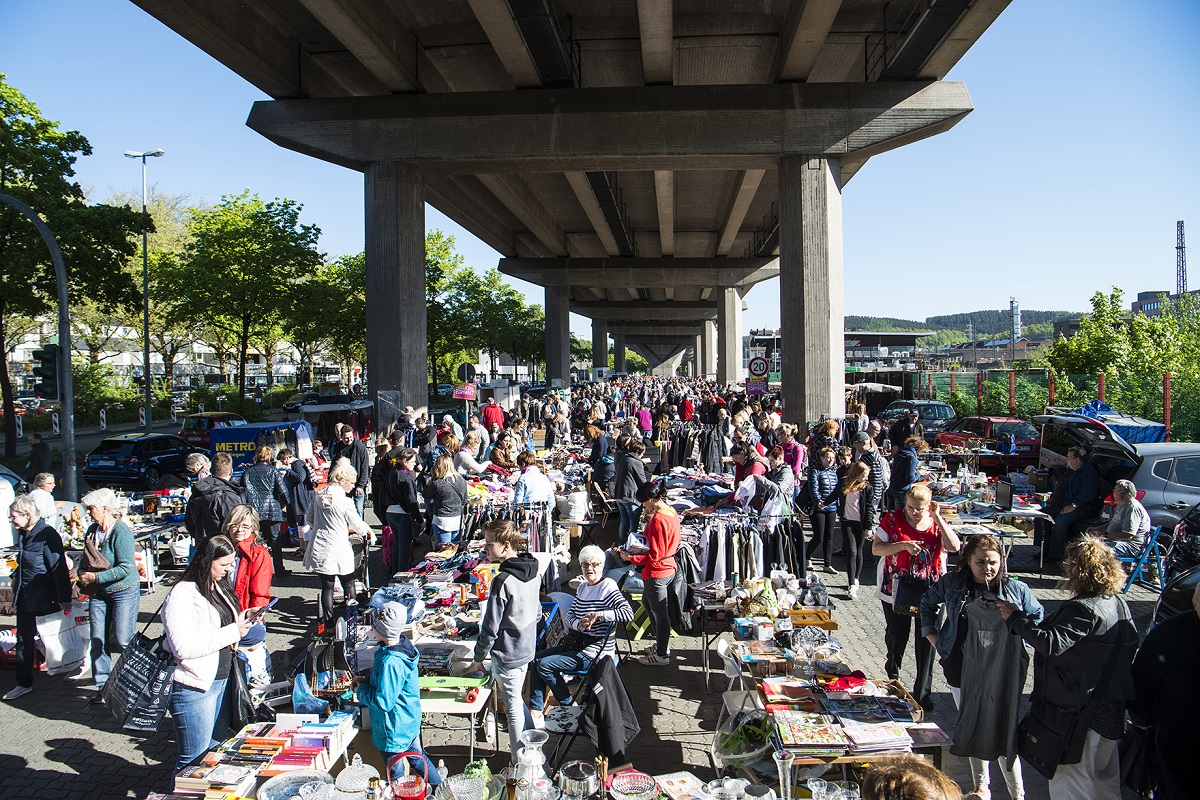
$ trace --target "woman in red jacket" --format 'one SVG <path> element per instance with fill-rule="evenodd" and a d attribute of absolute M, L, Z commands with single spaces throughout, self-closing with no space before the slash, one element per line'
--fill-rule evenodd
<path fill-rule="evenodd" d="M 258 513 L 252 506 L 242 504 L 235 507 L 229 514 L 220 531 L 236 544 L 233 580 L 236 595 L 241 611 L 267 606 L 271 599 L 271 585 L 274 573 L 272 554 L 260 537 L 260 522 Z M 248 667 L 250 680 L 270 680 L 271 667 L 270 656 L 265 645 L 265 623 L 260 619 L 239 642 L 239 654 Z"/>
<path fill-rule="evenodd" d="M 648 551 L 634 554 L 621 550 L 617 553 L 623 560 L 641 567 L 644 583 L 643 598 L 654 622 L 656 642 L 652 650 L 639 658 L 640 663 L 657 666 L 670 664 L 669 640 L 671 628 L 667 596 L 668 588 L 677 571 L 675 555 L 680 545 L 681 533 L 679 517 L 666 500 L 666 483 L 662 480 L 646 482 L 637 490 L 637 498 L 642 504 L 642 513 L 648 520 L 644 530 Z"/>

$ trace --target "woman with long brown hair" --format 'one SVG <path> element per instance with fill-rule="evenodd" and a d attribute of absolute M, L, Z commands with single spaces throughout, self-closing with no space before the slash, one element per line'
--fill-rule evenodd
<path fill-rule="evenodd" d="M 863 461 L 856 461 L 849 466 L 834 492 L 827 502 L 840 500 L 844 511 L 844 523 L 842 529 L 842 539 L 847 558 L 848 595 L 850 599 L 857 599 L 863 562 L 866 533 L 878 525 L 879 513 L 877 505 L 867 500 L 867 493 L 870 465 Z"/>
<path fill-rule="evenodd" d="M 1042 620 L 1044 610 L 1027 585 L 1006 575 L 1002 543 L 990 534 L 968 537 L 958 560 L 958 569 L 945 575 L 921 597 L 921 633 L 934 646 L 959 713 L 952 753 L 968 757 L 976 796 L 990 797 L 990 760 L 998 759 L 1011 798 L 1023 797 L 1024 791 L 1020 760 L 1016 757 L 1016 732 L 1029 655 L 1019 639 L 1008 634 L 996 601 L 1008 602 L 1019 608 L 1022 615 L 1035 622 Z"/>

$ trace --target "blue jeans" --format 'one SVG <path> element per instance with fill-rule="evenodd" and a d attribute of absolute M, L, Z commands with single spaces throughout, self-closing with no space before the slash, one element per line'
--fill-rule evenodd
<path fill-rule="evenodd" d="M 634 501 L 618 501 L 618 506 L 620 518 L 619 523 L 619 534 L 623 543 L 626 536 L 631 532 L 636 533 L 640 519 L 641 506 Z"/>
<path fill-rule="evenodd" d="M 563 673 L 585 672 L 591 668 L 592 661 L 576 650 L 560 646 L 545 650 L 535 655 L 534 670 L 530 677 L 530 707 L 534 710 L 543 710 L 545 705 L 545 691 L 548 685 L 560 705 L 568 705 L 573 701 Z"/>
<path fill-rule="evenodd" d="M 427 782 L 431 785 L 440 785 L 441 777 L 433 763 L 420 747 L 418 738 L 405 750 L 419 753 L 420 757 L 410 756 L 406 759 L 414 774 L 428 775 Z M 389 781 L 403 774 L 402 764 L 398 762 L 392 770 L 392 774 L 388 776 Z M 383 752 L 382 755 L 385 766 L 399 752 Z"/>
<path fill-rule="evenodd" d="M 460 530 L 448 531 L 441 528 L 435 523 L 431 525 L 431 540 L 434 545 L 442 545 L 450 543 L 459 536 Z"/>
<path fill-rule="evenodd" d="M 112 668 L 112 662 L 109 653 L 107 631 L 110 616 L 112 621 L 113 641 L 119 654 L 128 645 L 136 630 L 140 599 L 140 588 L 136 585 L 112 594 L 102 589 L 89 602 L 90 632 L 90 650 L 93 676 L 98 689 L 103 689 Z"/>
<path fill-rule="evenodd" d="M 214 681 L 207 691 L 188 686 L 177 682 L 172 686 L 169 706 L 173 722 L 177 748 L 177 758 L 174 769 L 176 773 L 223 740 L 214 735 L 224 736 L 229 726 L 230 710 L 226 695 L 227 677 Z M 240 663 L 235 659 L 231 668 L 240 668 Z"/>
<path fill-rule="evenodd" d="M 413 519 L 409 514 L 401 512 L 386 512 L 387 523 L 393 532 L 393 552 L 384 556 L 388 559 L 389 571 L 389 579 L 395 572 L 408 570 L 412 565 L 413 535 Z"/>
<path fill-rule="evenodd" d="M 353 495 L 354 503 L 358 514 L 360 518 L 364 518 L 366 494 L 366 489 L 364 488 L 361 494 L 357 493 Z"/>
<path fill-rule="evenodd" d="M 519 758 L 521 734 L 526 730 L 532 728 L 532 720 L 529 710 L 522 698 L 522 691 L 528 667 L 528 663 L 512 667 L 504 667 L 493 654 L 491 661 L 491 673 L 495 682 L 496 688 L 504 702 L 509 731 L 510 753 L 510 760 L 515 764 Z"/>
<path fill-rule="evenodd" d="M 1046 562 L 1062 561 L 1065 557 L 1067 548 L 1070 541 L 1081 533 L 1081 527 L 1076 524 L 1095 515 L 1094 513 L 1083 509 L 1077 508 L 1071 512 L 1061 513 L 1056 517 L 1052 527 L 1051 536 L 1047 549 Z"/>

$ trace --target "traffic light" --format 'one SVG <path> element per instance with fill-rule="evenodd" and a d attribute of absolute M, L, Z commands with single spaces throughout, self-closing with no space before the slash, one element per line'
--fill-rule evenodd
<path fill-rule="evenodd" d="M 60 363 L 61 349 L 58 345 L 50 344 L 33 352 L 32 356 L 36 364 L 31 371 L 37 380 L 33 387 L 36 392 L 45 399 L 56 400 L 60 399 L 59 367 Z"/>

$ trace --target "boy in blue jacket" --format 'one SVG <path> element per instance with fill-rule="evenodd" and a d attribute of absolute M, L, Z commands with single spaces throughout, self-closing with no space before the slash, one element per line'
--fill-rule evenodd
<path fill-rule="evenodd" d="M 418 653 L 402 631 L 408 619 L 408 610 L 401 603 L 388 603 L 376 615 L 373 631 L 379 643 L 368 682 L 357 686 L 357 700 L 370 709 L 372 741 L 383 756 L 385 764 L 398 753 L 413 751 L 421 755 L 408 759 L 413 770 L 420 774 L 428 773 L 428 782 L 433 785 L 440 783 L 440 775 L 418 745 L 421 723 L 420 691 L 418 681 Z M 399 762 L 394 769 L 393 776 L 403 772 Z"/>

